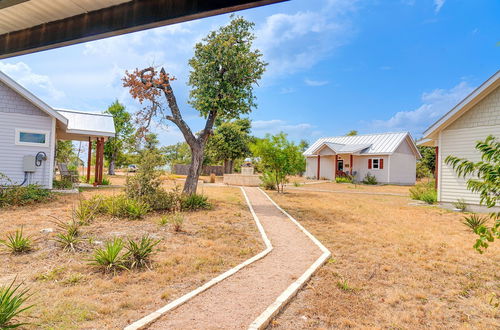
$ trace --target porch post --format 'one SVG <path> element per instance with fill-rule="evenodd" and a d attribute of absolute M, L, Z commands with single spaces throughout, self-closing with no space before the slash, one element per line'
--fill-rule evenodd
<path fill-rule="evenodd" d="M 335 181 L 336 177 L 336 176 L 338 168 L 338 156 L 336 153 L 335 157 L 334 166 L 334 174 L 333 178 Z"/>
<path fill-rule="evenodd" d="M 100 158 L 100 140 L 98 137 L 96 140 L 96 150 L 95 165 L 95 169 L 94 184 L 92 185 L 96 186 L 98 185 L 99 177 L 99 172 L 100 164 L 99 166 Z"/>
<path fill-rule="evenodd" d="M 320 180 L 320 156 L 318 153 L 317 162 L 317 180 Z"/>
<path fill-rule="evenodd" d="M 88 183 L 90 182 L 91 168 L 92 150 L 92 142 L 91 137 L 89 137 L 88 152 L 87 172 L 86 181 Z"/>
<path fill-rule="evenodd" d="M 353 170 L 354 172 L 353 167 L 353 156 L 354 155 L 350 154 L 350 175 L 353 176 Z"/>
<path fill-rule="evenodd" d="M 101 139 L 100 154 L 100 163 L 99 176 L 99 180 L 98 184 L 101 185 L 102 183 L 103 176 L 104 162 L 104 139 L 103 137 L 99 139 Z"/>
<path fill-rule="evenodd" d="M 435 188 L 437 192 L 438 186 L 438 178 L 439 158 L 438 156 L 439 152 L 439 148 L 437 145 L 435 148 L 435 174 L 434 172 L 435 178 Z"/>

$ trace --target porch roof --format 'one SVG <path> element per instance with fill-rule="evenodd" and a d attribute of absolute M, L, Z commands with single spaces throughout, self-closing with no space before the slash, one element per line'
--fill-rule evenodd
<path fill-rule="evenodd" d="M 318 145 L 316 149 L 311 152 L 313 154 L 317 154 L 325 146 L 332 150 L 335 154 L 345 154 L 358 153 L 370 147 L 371 147 L 372 144 L 343 144 L 327 142 Z"/>
<path fill-rule="evenodd" d="M 111 137 L 115 136 L 115 130 L 113 118 L 112 116 L 107 114 L 86 112 L 74 110 L 62 109 L 55 109 L 56 111 L 67 119 L 68 123 L 64 128 L 59 126 L 58 137 L 62 139 L 75 140 L 88 140 L 89 137 Z"/>

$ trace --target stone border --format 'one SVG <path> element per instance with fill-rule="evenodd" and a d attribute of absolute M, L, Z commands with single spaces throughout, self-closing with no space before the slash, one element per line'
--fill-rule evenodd
<path fill-rule="evenodd" d="M 272 251 L 273 247 L 265 232 L 263 227 L 258 218 L 253 208 L 243 187 L 240 187 L 255 222 L 267 248 L 258 254 L 233 268 L 218 276 L 203 285 L 173 301 L 161 308 L 125 327 L 124 330 L 135 330 L 143 328 L 156 320 L 168 312 L 178 307 L 216 284 L 233 275 L 243 268 L 262 258 Z"/>
<path fill-rule="evenodd" d="M 326 261 L 331 255 L 330 251 L 289 214 L 278 205 L 269 195 L 259 188 L 260 191 L 284 214 L 295 224 L 299 227 L 299 229 L 317 245 L 323 253 L 310 267 L 279 296 L 260 316 L 255 319 L 249 327 L 248 330 L 265 329 L 273 317 L 277 315 L 296 294 L 311 277 Z"/>

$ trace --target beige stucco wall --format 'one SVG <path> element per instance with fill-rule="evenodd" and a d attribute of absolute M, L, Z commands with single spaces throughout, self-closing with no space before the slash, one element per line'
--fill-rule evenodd
<path fill-rule="evenodd" d="M 446 128 L 448 130 L 453 130 L 467 128 L 490 126 L 500 125 L 500 87 L 498 87 L 471 109 Z"/>

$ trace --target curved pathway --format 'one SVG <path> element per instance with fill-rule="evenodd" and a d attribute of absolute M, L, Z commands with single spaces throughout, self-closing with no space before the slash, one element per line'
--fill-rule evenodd
<path fill-rule="evenodd" d="M 264 193 L 257 188 L 248 187 L 244 189 L 253 208 L 273 246 L 273 250 L 263 258 L 242 269 L 230 277 L 201 293 L 177 308 L 165 314 L 155 322 L 149 325 L 148 329 L 246 329 L 293 283 L 303 275 L 322 254 L 320 248 L 295 224 L 279 209 L 270 201 Z"/>

